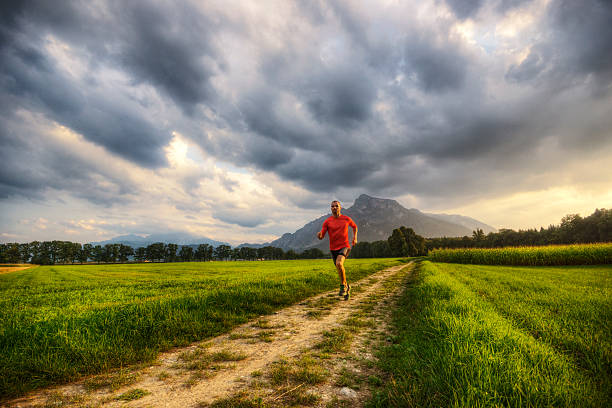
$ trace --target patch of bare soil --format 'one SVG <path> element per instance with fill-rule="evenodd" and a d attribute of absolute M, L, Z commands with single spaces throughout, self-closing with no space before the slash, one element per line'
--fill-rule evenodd
<path fill-rule="evenodd" d="M 28 269 L 33 267 L 37 265 L 26 264 L 22 264 L 24 265 L 9 265 L 11 266 L 0 265 L 0 274 L 4 273 L 8 273 L 12 272 L 17 271 Z"/>
<path fill-rule="evenodd" d="M 336 291 L 322 294 L 268 316 L 263 316 L 236 328 L 227 334 L 183 348 L 161 354 L 156 363 L 142 367 L 132 367 L 92 377 L 73 384 L 46 389 L 8 403 L 8 407 L 177 407 L 281 407 L 286 406 L 351 407 L 361 406 L 383 382 L 382 374 L 377 371 L 373 350 L 382 343 L 390 341 L 387 324 L 404 279 L 412 269 L 412 263 L 387 269 L 351 284 L 351 300 L 343 301 Z"/>

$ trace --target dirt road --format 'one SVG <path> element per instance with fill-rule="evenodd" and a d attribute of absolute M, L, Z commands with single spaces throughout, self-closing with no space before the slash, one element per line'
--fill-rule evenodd
<path fill-rule="evenodd" d="M 360 406 L 383 381 L 383 375 L 377 371 L 374 350 L 383 343 L 390 341 L 388 324 L 394 303 L 402 287 L 401 283 L 412 270 L 412 263 L 384 270 L 352 284 L 351 300 L 343 301 L 336 291 L 322 294 L 268 316 L 263 316 L 239 327 L 227 334 L 162 354 L 154 364 L 128 368 L 88 378 L 77 383 L 46 389 L 8 403 L 7 407 L 85 407 L 183 407 L 280 406 L 297 405 L 323 407 Z"/>

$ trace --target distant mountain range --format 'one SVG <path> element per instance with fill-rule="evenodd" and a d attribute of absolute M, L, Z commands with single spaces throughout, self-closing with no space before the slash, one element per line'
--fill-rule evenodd
<path fill-rule="evenodd" d="M 352 218 L 358 226 L 358 240 L 362 242 L 366 241 L 370 242 L 387 239 L 394 229 L 404 226 L 411 228 L 418 234 L 427 238 L 448 236 L 446 237 L 471 236 L 473 231 L 480 227 L 486 233 L 495 232 L 496 229 L 475 219 L 459 215 L 435 214 L 424 213 L 416 209 L 407 209 L 394 200 L 377 198 L 363 194 L 356 199 L 352 207 L 342 209 L 342 213 Z M 316 238 L 316 234 L 320 229 L 323 221 L 332 214 L 327 214 L 308 223 L 294 233 L 287 233 L 278 239 L 264 245 L 269 245 L 281 248 L 285 250 L 292 249 L 299 251 L 314 247 L 324 249 L 328 249 L 328 238 L 320 241 Z"/>
<path fill-rule="evenodd" d="M 458 215 L 424 213 L 416 209 L 407 209 L 394 200 L 377 198 L 362 194 L 355 201 L 352 207 L 342 209 L 342 214 L 349 216 L 355 221 L 359 229 L 358 236 L 359 242 L 385 240 L 391 235 L 393 230 L 402 226 L 410 227 L 418 234 L 427 238 L 436 237 L 445 237 L 471 236 L 473 231 L 481 228 L 485 233 L 496 232 L 495 228 L 469 217 Z M 300 252 L 308 248 L 319 248 L 324 250 L 328 249 L 328 237 L 321 241 L 316 238 L 316 234 L 320 229 L 324 220 L 332 214 L 326 214 L 308 223 L 293 233 L 286 233 L 279 238 L 271 242 L 259 244 L 241 244 L 237 247 L 246 247 L 259 248 L 267 245 L 281 248 L 286 251 L 290 249 Z M 229 244 L 204 237 L 195 236 L 188 233 L 173 232 L 162 234 L 153 234 L 143 237 L 133 234 L 120 236 L 104 241 L 91 243 L 95 245 L 104 245 L 110 243 L 120 243 L 136 248 L 146 246 L 156 242 L 172 243 L 180 245 L 189 245 L 208 244 L 214 247 Z"/>
<path fill-rule="evenodd" d="M 93 242 L 90 244 L 95 245 L 117 244 L 118 243 L 131 246 L 132 248 L 145 247 L 151 244 L 159 242 L 168 243 L 173 243 L 179 245 L 191 245 L 208 244 L 214 247 L 221 245 L 230 245 L 227 243 L 213 240 L 205 237 L 196 236 L 188 233 L 174 232 L 161 234 L 151 234 L 144 237 L 133 234 L 119 236 L 105 241 Z"/>

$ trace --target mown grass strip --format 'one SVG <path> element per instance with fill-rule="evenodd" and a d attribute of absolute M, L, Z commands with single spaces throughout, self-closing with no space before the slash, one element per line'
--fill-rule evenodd
<path fill-rule="evenodd" d="M 598 384 L 599 388 L 608 388 L 612 393 L 612 266 L 550 267 L 499 267 L 447 264 L 436 264 L 437 268 L 465 285 L 493 306 L 498 313 L 510 321 L 516 327 L 525 331 L 538 340 L 549 345 L 572 359 L 575 365 L 587 371 L 590 377 Z"/>
<path fill-rule="evenodd" d="M 160 351 L 218 335 L 256 316 L 263 315 L 321 292 L 336 288 L 337 275 L 330 260 L 300 260 L 294 261 L 181 263 L 165 264 L 45 266 L 0 276 L 0 395 L 0 399 L 18 396 L 30 390 L 50 384 L 74 380 L 84 375 L 98 373 L 128 364 L 153 360 Z M 398 259 L 349 259 L 346 264 L 349 278 L 354 281 L 381 269 L 401 263 Z"/>
<path fill-rule="evenodd" d="M 423 262 L 412 275 L 394 317 L 394 323 L 398 333 L 395 344 L 384 349 L 381 355 L 382 368 L 391 375 L 384 390 L 376 394 L 367 405 L 371 407 L 486 406 L 534 407 L 545 406 L 607 406 L 610 401 L 610 389 L 602 386 L 592 373 L 581 368 L 569 356 L 517 326 L 498 312 L 497 308 L 476 292 L 472 291 L 443 268 L 429 262 Z M 598 324 L 604 327 L 610 323 L 603 321 Z"/>
<path fill-rule="evenodd" d="M 586 265 L 612 264 L 612 243 L 596 243 L 594 244 L 584 244 L 549 246 L 492 248 L 436 249 L 429 252 L 428 259 L 433 262 L 442 262 L 471 264 L 494 265 L 539 266 Z"/>

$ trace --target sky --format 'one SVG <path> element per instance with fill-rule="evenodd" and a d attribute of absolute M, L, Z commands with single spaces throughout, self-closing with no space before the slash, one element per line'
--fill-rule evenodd
<path fill-rule="evenodd" d="M 82 1 L 4 1 L 0 7 L 0 242 L 27 242 L 38 240 L 98 241 L 120 235 L 182 231 L 234 244 L 268 242 L 328 212 L 331 199 L 338 199 L 348 208 L 360 194 L 396 199 L 403 206 L 429 212 L 467 215 L 498 228 L 524 229 L 558 224 L 564 215 L 577 213 L 587 217 L 597 208 L 612 208 L 612 2 L 601 0 L 547 0 L 265 1 Z"/>

